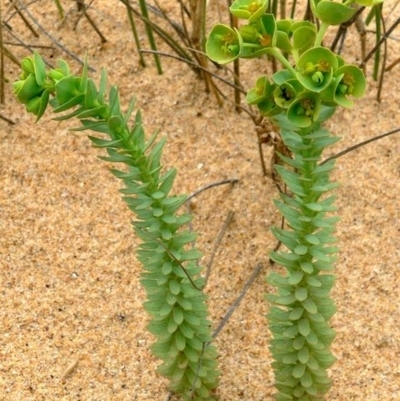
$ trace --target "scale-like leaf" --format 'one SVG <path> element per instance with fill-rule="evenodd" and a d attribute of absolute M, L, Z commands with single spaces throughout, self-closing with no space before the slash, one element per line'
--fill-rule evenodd
<path fill-rule="evenodd" d="M 110 87 L 109 96 L 109 104 L 110 116 L 121 116 L 119 94 L 118 90 L 116 86 L 112 86 Z"/>
<path fill-rule="evenodd" d="M 101 148 L 119 148 L 122 142 L 122 139 L 112 140 L 106 140 L 91 136 L 88 136 L 91 141 L 92 142 L 94 147 Z M 118 178 L 122 178 L 121 176 Z"/>

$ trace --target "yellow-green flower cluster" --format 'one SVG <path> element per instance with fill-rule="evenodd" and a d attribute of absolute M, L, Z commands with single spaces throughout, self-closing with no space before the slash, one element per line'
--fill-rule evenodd
<path fill-rule="evenodd" d="M 247 100 L 249 104 L 255 104 L 263 115 L 271 117 L 283 114 L 297 127 L 306 127 L 332 113 L 321 113 L 326 108 L 334 108 L 338 106 L 350 107 L 353 103 L 351 99 L 360 97 L 365 93 L 366 85 L 363 73 L 357 66 L 345 64 L 343 60 L 328 49 L 317 45 L 318 30 L 317 25 L 309 21 L 275 20 L 274 14 L 266 13 L 269 1 L 253 0 L 236 0 L 230 8 L 231 13 L 238 18 L 245 20 L 246 24 L 237 29 L 221 24 L 214 26 L 209 35 L 206 45 L 207 54 L 214 61 L 224 65 L 238 58 L 251 58 L 260 57 L 267 54 L 276 58 L 282 63 L 285 69 L 276 73 L 270 80 L 263 76 L 248 93 Z M 312 9 L 316 17 L 321 19 L 322 23 L 327 24 L 343 23 L 354 15 L 355 9 L 344 4 L 325 0 L 312 1 Z M 372 0 L 358 2 L 363 5 L 367 2 L 373 4 Z"/>

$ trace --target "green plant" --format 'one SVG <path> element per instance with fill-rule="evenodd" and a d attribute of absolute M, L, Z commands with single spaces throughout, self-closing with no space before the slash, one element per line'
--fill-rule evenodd
<path fill-rule="evenodd" d="M 330 182 L 330 173 L 334 167 L 334 161 L 321 162 L 323 149 L 339 140 L 323 128 L 323 123 L 332 116 L 337 106 L 351 107 L 354 98 L 361 97 L 366 89 L 364 75 L 358 67 L 346 64 L 343 59 L 321 45 L 328 24 L 345 22 L 351 13 L 347 4 L 314 0 L 313 11 L 322 21 L 319 26 L 308 21 L 276 20 L 274 14 L 265 14 L 266 1 L 241 0 L 233 3 L 231 9 L 249 23 L 236 29 L 219 24 L 212 31 L 207 42 L 208 55 L 215 61 L 227 63 L 240 57 L 255 58 L 266 54 L 275 58 L 284 67 L 271 77 L 261 76 L 247 95 L 247 103 L 256 105 L 263 116 L 270 118 L 280 128 L 283 141 L 293 156 L 279 155 L 288 167 L 275 167 L 289 189 L 275 202 L 290 227 L 273 229 L 274 236 L 286 246 L 286 252 L 271 251 L 271 258 L 286 269 L 286 274 L 272 273 L 267 279 L 278 291 L 267 296 L 273 305 L 268 316 L 272 335 L 271 348 L 278 392 L 276 400 L 322 400 L 331 385 L 326 369 L 335 361 L 330 349 L 335 334 L 328 322 L 336 310 L 329 293 L 336 277 L 331 273 L 337 250 L 333 234 L 337 218 L 329 214 L 334 211 L 334 196 L 326 196 L 337 184 Z M 155 143 L 155 136 L 146 142 L 138 112 L 133 126 L 129 128 L 129 119 L 134 106 L 132 102 L 127 113 L 121 113 L 117 89 L 113 86 L 105 100 L 106 76 L 102 73 L 99 88 L 87 76 L 87 64 L 80 78 L 73 75 L 64 61 L 60 61 L 58 68 L 47 71 L 40 56 L 36 54 L 23 60 L 20 80 L 13 85 L 18 100 L 40 119 L 50 102 L 56 113 L 73 110 L 57 119 L 78 118 L 82 124 L 77 130 L 92 130 L 109 136 L 108 140 L 90 137 L 95 146 L 107 149 L 108 156 L 102 159 L 125 164 L 128 168 L 123 171 L 112 170 L 115 175 L 124 181 L 124 199 L 137 218 L 133 229 L 143 241 L 138 251 L 138 257 L 145 268 L 141 278 L 149 299 L 144 306 L 153 319 L 148 328 L 158 339 L 152 351 L 164 361 L 159 371 L 170 379 L 170 389 L 188 400 L 212 400 L 218 377 L 215 348 L 210 344 L 212 340 L 203 291 L 204 281 L 196 264 L 200 253 L 187 247 L 196 235 L 183 230 L 190 217 L 177 211 L 187 198 L 169 195 L 176 172 L 173 168 L 162 175 L 160 160 L 164 141 Z"/>
<path fill-rule="evenodd" d="M 248 103 L 256 105 L 263 116 L 268 117 L 279 127 L 284 144 L 292 152 L 292 157 L 278 154 L 286 166 L 276 165 L 276 169 L 290 193 L 281 193 L 275 204 L 287 222 L 288 228 L 272 228 L 274 236 L 287 248 L 283 252 L 271 251 L 270 256 L 276 263 L 285 268 L 285 274 L 271 273 L 267 280 L 277 291 L 267 296 L 272 305 L 268 317 L 272 338 L 270 348 L 274 361 L 272 365 L 275 372 L 276 400 L 314 401 L 323 399 L 332 384 L 326 370 L 336 361 L 329 348 L 336 334 L 328 323 L 335 312 L 335 305 L 329 294 L 336 276 L 332 273 L 337 251 L 334 234 L 337 217 L 330 215 L 334 210 L 334 196 L 328 194 L 337 184 L 330 181 L 330 173 L 334 167 L 334 160 L 321 164 L 323 150 L 339 140 L 322 126 L 334 113 L 337 106 L 350 107 L 353 103 L 352 98 L 359 98 L 365 93 L 366 85 L 364 75 L 358 67 L 346 64 L 342 58 L 321 45 L 325 33 L 330 25 L 339 25 L 350 19 L 356 11 L 351 4 L 374 5 L 374 1 L 349 1 L 341 3 L 324 0 L 311 0 L 311 7 L 314 17 L 319 19 L 319 25 L 306 21 L 282 20 L 276 22 L 274 14 L 264 14 L 268 2 L 257 0 L 237 0 L 229 7 L 232 14 L 248 22 L 236 29 L 220 24 L 213 27 L 209 35 L 206 47 L 209 57 L 217 63 L 227 63 L 239 58 L 253 58 L 268 55 L 273 57 L 284 66 L 271 77 L 263 76 L 258 79 L 254 88 L 249 91 L 246 99 Z"/>
<path fill-rule="evenodd" d="M 87 62 L 80 77 L 72 74 L 67 63 L 60 59 L 58 68 L 47 70 L 43 60 L 37 52 L 22 61 L 22 73 L 19 80 L 13 84 L 18 101 L 26 105 L 27 110 L 40 119 L 49 103 L 57 114 L 72 109 L 71 113 L 55 118 L 60 121 L 76 117 L 83 124 L 75 130 L 90 130 L 107 135 L 109 139 L 90 137 L 95 147 L 106 148 L 108 155 L 103 160 L 126 165 L 125 171 L 112 170 L 113 174 L 124 182 L 123 199 L 138 218 L 133 223 L 133 228 L 142 241 L 136 254 L 144 268 L 141 281 L 147 293 L 147 302 L 143 305 L 152 319 L 147 329 L 158 339 L 151 349 L 163 362 L 158 371 L 169 379 L 171 391 L 181 395 L 183 400 L 214 400 L 213 393 L 218 381 L 218 372 L 216 368 L 216 348 L 210 344 L 212 340 L 210 324 L 203 291 L 204 280 L 200 275 L 201 268 L 196 265 L 201 253 L 197 249 L 188 247 L 197 236 L 183 227 L 192 219 L 189 215 L 178 212 L 181 205 L 185 203 L 186 196 L 169 195 L 177 172 L 173 168 L 164 173 L 160 162 L 164 141 L 155 142 L 156 134 L 146 141 L 139 112 L 132 127 L 128 125 L 134 106 L 133 100 L 126 113 L 121 112 L 118 91 L 113 85 L 106 100 L 106 75 L 103 70 L 98 88 L 88 76 Z"/>

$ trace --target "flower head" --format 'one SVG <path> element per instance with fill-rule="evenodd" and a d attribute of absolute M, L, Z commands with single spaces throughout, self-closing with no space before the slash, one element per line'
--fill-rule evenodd
<path fill-rule="evenodd" d="M 206 43 L 206 51 L 209 58 L 214 61 L 220 64 L 226 64 L 234 60 L 239 57 L 243 46 L 243 41 L 237 30 L 222 24 L 217 24 L 212 29 Z"/>
<path fill-rule="evenodd" d="M 52 82 L 47 78 L 45 65 L 43 60 L 39 54 L 35 52 L 32 57 L 26 57 L 21 61 L 22 72 L 20 76 L 20 80 L 13 83 L 13 89 L 19 102 L 26 105 L 27 110 L 37 116 L 38 121 L 44 113 L 48 104 L 50 91 L 53 87 Z"/>
<path fill-rule="evenodd" d="M 251 89 L 247 94 L 246 99 L 247 104 L 256 104 L 261 113 L 266 116 L 271 116 L 276 114 L 280 112 L 281 108 L 277 105 L 274 99 L 274 92 L 276 88 L 276 85 L 270 82 L 267 76 L 263 76 L 257 79 L 255 88 Z"/>
<path fill-rule="evenodd" d="M 252 58 L 259 57 L 268 52 L 270 48 L 275 47 L 277 36 L 277 30 L 275 18 L 273 14 L 264 14 L 257 22 L 243 27 L 239 31 L 240 34 L 245 33 L 242 35 L 243 43 L 243 50 L 241 54 L 241 58 Z M 246 44 L 251 44 L 250 46 L 246 46 Z"/>
<path fill-rule="evenodd" d="M 333 73 L 338 68 L 338 61 L 334 54 L 328 49 L 321 47 L 317 47 L 309 50 L 302 54 L 302 55 L 298 61 L 297 66 L 298 70 L 297 77 L 300 83 L 308 90 L 314 92 L 321 92 L 329 85 L 332 79 Z"/>
<path fill-rule="evenodd" d="M 287 81 L 276 87 L 274 94 L 274 99 L 277 105 L 286 110 L 296 98 L 298 93 L 302 92 L 303 88 L 297 79 L 292 79 Z"/>
<path fill-rule="evenodd" d="M 250 89 L 246 96 L 246 102 L 251 105 L 253 104 L 257 104 L 269 97 L 271 97 L 272 92 L 273 92 L 271 84 L 269 81 L 267 76 L 262 76 L 257 79 L 256 84 L 254 88 Z"/>
<path fill-rule="evenodd" d="M 299 127 L 306 127 L 310 126 L 313 122 L 317 120 L 319 116 L 321 108 L 321 101 L 318 95 L 312 92 L 302 92 L 291 104 L 288 109 L 287 115 L 290 122 Z"/>
<path fill-rule="evenodd" d="M 249 20 L 249 22 L 253 22 L 258 20 L 265 12 L 268 6 L 268 0 L 235 0 L 230 7 L 230 11 L 232 15 L 238 18 L 243 19 Z"/>
<path fill-rule="evenodd" d="M 366 88 L 366 81 L 363 72 L 357 66 L 353 65 L 345 65 L 337 69 L 336 74 L 337 76 L 334 89 L 334 99 L 335 103 L 341 105 L 345 107 L 350 107 L 353 105 L 353 101 L 348 98 L 351 97 L 359 98 L 363 96 L 365 92 Z"/>

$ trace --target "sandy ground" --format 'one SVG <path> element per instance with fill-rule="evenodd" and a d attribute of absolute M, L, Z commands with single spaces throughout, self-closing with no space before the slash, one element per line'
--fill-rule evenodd
<path fill-rule="evenodd" d="M 163 401 L 167 395 L 166 382 L 154 372 L 158 363 L 148 351 L 153 338 L 145 329 L 148 319 L 141 305 L 146 295 L 139 282 L 140 266 L 135 258 L 136 239 L 130 227 L 131 216 L 118 192 L 120 184 L 108 171 L 109 166 L 97 158 L 102 152 L 92 148 L 85 135 L 68 131 L 76 122 L 60 123 L 52 121 L 49 112 L 38 125 L 13 99 L 8 84 L 6 102 L 0 112 L 14 121 L 14 126 L 0 119 L 0 303 L 0 401 L 80 400 L 85 401 Z M 189 193 L 216 181 L 231 178 L 240 180 L 235 186 L 221 186 L 204 192 L 193 201 L 194 227 L 200 234 L 198 244 L 204 255 L 203 264 L 208 262 L 218 233 L 231 210 L 235 215 L 216 255 L 207 289 L 212 320 L 216 327 L 258 263 L 263 263 L 263 271 L 216 340 L 220 355 L 221 382 L 218 391 L 221 401 L 272 400 L 273 379 L 268 348 L 269 334 L 264 316 L 269 308 L 263 297 L 268 290 L 263 277 L 273 268 L 268 262 L 268 252 L 276 244 L 268 229 L 281 220 L 271 201 L 278 193 L 270 176 L 262 177 L 254 125 L 246 115 L 235 113 L 230 100 L 219 108 L 213 96 L 204 93 L 204 85 L 187 66 L 170 59 L 162 59 L 165 74 L 158 76 L 150 55 L 146 57 L 148 68 L 140 67 L 123 6 L 119 1 L 96 0 L 90 10 L 90 15 L 99 25 L 108 42 L 104 45 L 84 18 L 73 28 L 78 17 L 75 2 L 62 2 L 68 14 L 66 23 L 60 24 L 54 2 L 41 0 L 29 7 L 33 15 L 60 42 L 81 57 L 87 51 L 95 78 L 103 66 L 108 69 L 110 83 L 119 83 L 122 103 L 127 105 L 130 96 L 136 94 L 148 134 L 157 129 L 169 139 L 164 154 L 164 166 L 176 166 L 180 172 L 174 188 L 177 193 Z M 394 135 L 339 158 L 333 178 L 342 184 L 336 192 L 338 213 L 341 217 L 337 232 L 341 252 L 336 268 L 337 282 L 332 293 L 339 309 L 332 322 L 338 334 L 332 349 L 338 360 L 330 371 L 335 384 L 326 399 L 334 401 L 400 401 L 400 203 L 400 138 Z M 376 103 L 376 85 L 370 78 L 368 93 L 353 109 L 338 111 L 328 127 L 343 138 L 326 156 L 358 142 L 400 126 L 399 64 L 386 76 L 382 103 Z M 12 32 L 32 45 L 52 45 L 42 31 L 36 39 L 15 15 L 9 22 Z M 248 88 L 265 68 L 262 62 L 242 62 L 244 87 Z M 74 70 L 79 72 L 79 64 L 57 48 L 40 50 L 51 64 L 60 56 L 69 60 Z M 348 60 L 358 61 L 356 39 L 349 41 L 344 53 Z M 6 76 L 12 82 L 18 75 L 18 68 L 6 59 Z M 399 56 L 400 45 L 391 39 L 389 63 Z M 223 7 L 210 3 L 210 16 L 226 15 Z M 9 46 L 19 58 L 29 54 L 26 49 Z M 174 11 L 176 4 L 171 0 L 163 5 L 169 13 Z M 143 47 L 148 48 L 143 28 L 138 28 Z M 387 21 L 388 26 L 396 17 L 397 8 Z M 5 40 L 13 41 L 10 35 L 4 32 Z M 10 2 L 2 2 L 3 13 Z M 231 97 L 231 91 L 224 87 L 223 91 Z M 266 159 L 272 152 L 266 147 Z"/>

